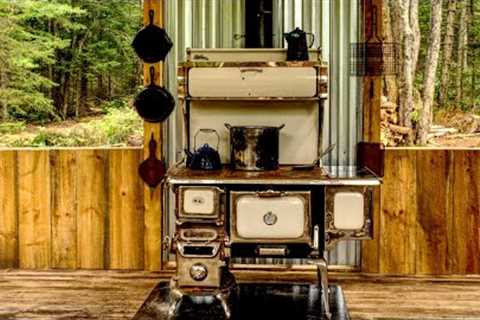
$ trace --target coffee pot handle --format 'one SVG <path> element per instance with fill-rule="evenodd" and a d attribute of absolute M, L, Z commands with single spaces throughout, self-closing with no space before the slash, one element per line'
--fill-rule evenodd
<path fill-rule="evenodd" d="M 309 45 L 309 48 L 313 47 L 313 46 L 315 42 L 315 35 L 312 33 L 306 33 L 306 34 L 311 36 L 311 41 Z"/>

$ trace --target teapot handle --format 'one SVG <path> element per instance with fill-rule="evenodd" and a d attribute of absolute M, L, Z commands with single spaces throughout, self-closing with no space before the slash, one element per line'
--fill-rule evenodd
<path fill-rule="evenodd" d="M 315 42 L 315 35 L 312 33 L 306 33 L 306 34 L 311 36 L 311 41 L 309 45 L 309 48 L 312 48 Z"/>
<path fill-rule="evenodd" d="M 217 143 L 216 150 L 218 151 L 220 141 L 220 137 L 218 133 L 215 129 L 203 128 L 201 128 L 195 133 L 194 138 L 194 148 L 196 148 L 197 142 L 196 144 L 197 137 L 199 133 L 212 133 L 216 135 L 217 139 Z"/>

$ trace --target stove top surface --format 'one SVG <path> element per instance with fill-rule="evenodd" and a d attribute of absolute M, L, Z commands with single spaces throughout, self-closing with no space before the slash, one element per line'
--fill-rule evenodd
<path fill-rule="evenodd" d="M 233 170 L 226 166 L 222 169 L 216 171 L 192 170 L 182 165 L 171 167 L 167 174 L 167 182 L 173 185 L 178 184 L 234 184 L 238 185 L 255 184 L 284 185 L 341 185 L 374 186 L 380 185 L 381 179 L 367 169 L 353 166 L 332 166 L 318 167 L 308 170 L 295 170 L 293 166 L 281 166 L 278 170 L 266 171 L 245 171 Z"/>

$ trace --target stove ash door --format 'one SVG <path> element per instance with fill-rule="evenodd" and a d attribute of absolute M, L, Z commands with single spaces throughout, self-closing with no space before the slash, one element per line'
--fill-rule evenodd
<path fill-rule="evenodd" d="M 231 235 L 232 243 L 311 243 L 311 222 L 310 191 L 292 192 L 271 191 L 263 192 L 247 192 L 231 191 Z"/>

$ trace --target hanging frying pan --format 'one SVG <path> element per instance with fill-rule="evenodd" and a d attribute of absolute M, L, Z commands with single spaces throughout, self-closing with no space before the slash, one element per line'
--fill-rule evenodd
<path fill-rule="evenodd" d="M 150 84 L 141 92 L 136 97 L 134 103 L 136 109 L 138 113 L 145 121 L 153 123 L 163 122 L 171 113 L 174 109 L 175 105 L 174 97 L 164 88 L 156 85 L 154 82 L 155 70 L 153 66 L 150 69 Z"/>
<path fill-rule="evenodd" d="M 149 144 L 149 157 L 139 165 L 139 174 L 143 181 L 152 188 L 156 188 L 162 181 L 165 175 L 166 170 L 165 167 L 165 163 L 156 157 L 156 152 L 157 144 L 152 134 Z"/>
<path fill-rule="evenodd" d="M 138 56 L 146 63 L 157 63 L 164 60 L 173 45 L 171 40 L 165 30 L 159 27 L 154 24 L 154 18 L 155 12 L 150 9 L 149 14 L 150 23 L 138 33 L 133 41 L 132 45 Z"/>

